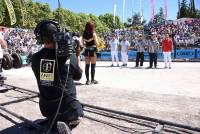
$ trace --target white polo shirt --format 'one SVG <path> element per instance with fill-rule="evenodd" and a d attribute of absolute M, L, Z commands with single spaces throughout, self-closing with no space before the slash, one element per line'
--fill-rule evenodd
<path fill-rule="evenodd" d="M 130 45 L 129 41 L 125 40 L 126 41 L 121 41 L 121 52 L 128 52 L 128 48 Z"/>
<path fill-rule="evenodd" d="M 111 45 L 111 51 L 118 51 L 118 46 L 119 42 L 118 39 L 114 39 L 116 40 L 111 40 L 109 44 Z"/>

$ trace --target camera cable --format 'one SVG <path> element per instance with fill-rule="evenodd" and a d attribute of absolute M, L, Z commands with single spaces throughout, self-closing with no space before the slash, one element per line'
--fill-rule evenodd
<path fill-rule="evenodd" d="M 55 115 L 52 121 L 51 122 L 51 123 L 46 133 L 47 134 L 49 134 L 54 124 L 59 113 L 61 107 L 62 101 L 64 95 L 65 89 L 64 89 L 66 86 L 68 78 L 70 65 L 70 57 L 69 60 L 68 58 L 66 62 L 68 66 L 67 69 L 67 73 L 65 81 L 65 85 L 64 83 L 63 85 L 60 77 L 60 74 L 58 64 L 58 59 L 57 50 L 57 46 L 58 46 L 56 42 L 56 55 L 55 53 L 56 57 L 55 55 L 56 59 L 56 62 L 57 60 L 56 65 L 58 77 L 62 90 L 61 96 L 59 102 L 58 107 L 56 111 Z"/>

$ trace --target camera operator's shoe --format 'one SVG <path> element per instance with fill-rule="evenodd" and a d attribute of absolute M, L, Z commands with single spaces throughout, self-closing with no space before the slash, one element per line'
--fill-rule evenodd
<path fill-rule="evenodd" d="M 90 81 L 88 79 L 86 82 L 86 85 L 90 85 Z"/>
<path fill-rule="evenodd" d="M 93 81 L 92 79 L 91 84 L 98 84 L 98 81 L 94 80 Z"/>
<path fill-rule="evenodd" d="M 58 121 L 57 123 L 57 127 L 59 134 L 72 134 L 72 133 L 69 127 L 67 127 L 69 126 L 65 124 L 65 122 Z"/>
<path fill-rule="evenodd" d="M 71 130 L 75 128 L 77 126 L 78 126 L 81 121 L 81 118 L 73 121 L 70 121 L 69 124 Z"/>

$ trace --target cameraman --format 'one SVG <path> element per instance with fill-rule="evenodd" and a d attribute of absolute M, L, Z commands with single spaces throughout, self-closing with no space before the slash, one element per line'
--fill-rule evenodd
<path fill-rule="evenodd" d="M 41 112 L 43 116 L 47 117 L 50 122 L 56 118 L 57 126 L 59 133 L 65 133 L 69 131 L 69 128 L 72 129 L 80 123 L 80 119 L 83 115 L 83 111 L 82 107 L 80 103 L 76 98 L 76 89 L 75 85 L 74 80 L 80 80 L 82 76 L 82 70 L 79 65 L 80 65 L 76 55 L 72 54 L 69 58 L 65 56 L 58 57 L 56 53 L 56 43 L 54 40 L 53 36 L 59 32 L 59 26 L 56 21 L 48 20 L 44 20 L 38 24 L 35 30 L 35 33 L 37 40 L 44 44 L 44 48 L 39 51 L 33 55 L 32 60 L 32 69 L 35 75 L 39 89 L 40 93 L 39 98 L 39 104 Z M 70 58 L 70 63 L 66 65 L 66 61 Z M 59 109 L 60 98 L 62 102 Z M 58 115 L 56 113 L 59 108 Z M 63 90 L 64 93 L 62 97 Z M 61 127 L 59 123 L 61 122 Z"/>

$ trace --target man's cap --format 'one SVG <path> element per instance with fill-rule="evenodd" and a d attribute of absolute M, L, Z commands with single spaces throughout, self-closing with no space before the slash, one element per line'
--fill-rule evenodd
<path fill-rule="evenodd" d="M 42 27 L 41 25 L 40 33 L 41 31 L 41 35 L 52 34 L 54 34 L 58 32 L 58 30 L 56 26 L 57 25 L 55 25 L 51 23 L 46 23 L 45 25 L 44 23 Z"/>

